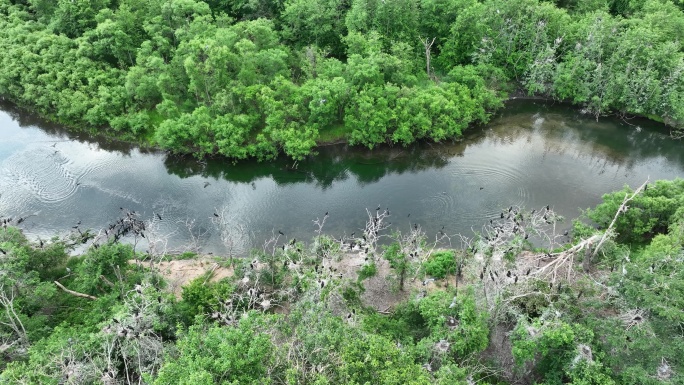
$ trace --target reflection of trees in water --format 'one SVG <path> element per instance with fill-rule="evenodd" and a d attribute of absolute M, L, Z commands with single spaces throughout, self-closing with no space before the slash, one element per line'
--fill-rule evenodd
<path fill-rule="evenodd" d="M 538 143 L 544 153 L 558 155 L 570 155 L 578 159 L 584 159 L 601 173 L 611 167 L 631 168 L 648 159 L 664 157 L 678 164 L 684 164 L 684 151 L 677 150 L 681 143 L 668 139 L 663 129 L 655 122 L 644 120 L 639 121 L 641 130 L 610 117 L 603 118 L 598 122 L 565 105 L 544 104 L 537 102 L 522 101 L 511 104 L 487 126 L 471 128 L 459 142 L 440 144 L 419 143 L 406 148 L 384 146 L 370 151 L 364 148 L 353 148 L 343 145 L 328 146 L 318 149 L 318 155 L 309 157 L 293 168 L 293 160 L 282 158 L 272 162 L 243 161 L 236 165 L 227 164 L 225 160 L 212 159 L 203 164 L 191 158 L 168 157 L 165 163 L 170 173 L 183 177 L 198 175 L 220 178 L 235 182 L 249 183 L 261 178 L 270 178 L 281 185 L 300 183 L 314 183 L 324 189 L 330 187 L 333 182 L 344 180 L 353 174 L 360 183 L 373 183 L 392 173 L 400 174 L 428 169 L 438 169 L 446 166 L 450 158 L 463 155 L 468 146 L 479 145 L 486 141 L 499 145 L 507 145 L 516 142 L 530 144 Z"/>
<path fill-rule="evenodd" d="M 212 159 L 203 162 L 187 157 L 166 157 L 165 164 L 169 173 L 185 178 L 197 175 L 225 179 L 232 182 L 249 183 L 262 178 L 270 178 L 280 185 L 303 183 L 314 183 L 325 190 L 335 182 L 345 180 L 352 174 L 362 183 L 373 183 L 392 173 L 415 172 L 432 168 L 442 168 L 448 164 L 448 159 L 454 156 L 462 155 L 466 145 L 458 144 L 429 145 L 425 144 L 412 146 L 407 148 L 397 147 L 388 147 L 376 149 L 372 151 L 340 145 L 329 146 L 318 149 L 318 154 L 307 158 L 293 167 L 293 160 L 280 158 L 272 162 L 243 161 L 235 165 L 229 164 L 224 160 Z"/>
<path fill-rule="evenodd" d="M 313 183 L 324 189 L 353 175 L 362 183 L 373 183 L 392 173 L 400 174 L 445 167 L 451 157 L 463 155 L 467 146 L 489 141 L 502 145 L 518 141 L 530 143 L 541 138 L 544 152 L 562 155 L 571 151 L 575 157 L 589 159 L 591 164 L 603 169 L 616 165 L 629 169 L 646 159 L 664 157 L 675 164 L 684 164 L 684 152 L 679 149 L 681 142 L 667 139 L 667 131 L 661 124 L 645 119 L 632 119 L 628 124 L 617 118 L 607 117 L 596 120 L 567 105 L 525 100 L 508 102 L 506 107 L 487 126 L 470 128 L 459 142 L 440 144 L 419 143 L 406 148 L 385 146 L 370 151 L 364 148 L 353 148 L 343 145 L 328 146 L 317 149 L 318 155 L 308 157 L 294 168 L 292 159 L 280 158 L 272 162 L 242 161 L 236 164 L 225 158 L 214 158 L 201 161 L 191 157 L 167 156 L 164 162 L 169 173 L 184 178 L 200 175 L 240 183 L 250 183 L 262 178 L 269 178 L 281 185 L 301 183 Z M 93 134 L 72 132 L 57 124 L 51 123 L 10 103 L 0 100 L 0 108 L 22 127 L 38 127 L 45 132 L 60 139 L 95 145 L 103 150 L 129 156 L 135 145 L 111 140 Z M 145 149 L 138 149 L 142 154 L 150 151 Z"/>
<path fill-rule="evenodd" d="M 624 120 L 613 117 L 602 117 L 598 122 L 592 117 L 580 114 L 578 110 L 567 105 L 524 101 L 518 101 L 508 104 L 506 109 L 489 124 L 487 135 L 478 139 L 486 139 L 498 144 L 503 144 L 519 141 L 531 144 L 535 137 L 542 139 L 545 153 L 563 155 L 569 152 L 579 158 L 585 157 L 596 163 L 602 163 L 604 167 L 617 166 L 629 169 L 646 160 L 664 157 L 675 164 L 684 164 L 684 152 L 679 149 L 682 143 L 668 138 L 668 133 L 662 124 L 650 120 L 637 118 L 630 120 L 628 125 Z"/>
<path fill-rule="evenodd" d="M 0 100 L 0 110 L 6 113 L 22 128 L 36 127 L 49 135 L 64 141 L 75 141 L 83 144 L 94 145 L 103 150 L 110 152 L 118 153 L 125 156 L 130 156 L 132 150 L 137 148 L 140 153 L 148 153 L 155 152 L 144 148 L 138 148 L 135 144 L 108 139 L 101 135 L 97 135 L 90 132 L 78 132 L 72 129 L 67 129 L 63 126 L 46 120 L 33 113 L 6 101 Z"/>

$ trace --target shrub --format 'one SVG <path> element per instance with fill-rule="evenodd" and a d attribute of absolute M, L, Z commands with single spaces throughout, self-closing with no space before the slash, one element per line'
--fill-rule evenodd
<path fill-rule="evenodd" d="M 455 255 L 453 251 L 441 251 L 433 254 L 424 264 L 424 270 L 427 275 L 440 279 L 445 278 L 449 274 L 455 273 L 456 267 Z"/>

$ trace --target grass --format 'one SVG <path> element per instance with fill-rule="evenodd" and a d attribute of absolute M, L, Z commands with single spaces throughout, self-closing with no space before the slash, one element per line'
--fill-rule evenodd
<path fill-rule="evenodd" d="M 342 124 L 338 123 L 330 126 L 323 129 L 319 130 L 319 136 L 317 140 L 318 145 L 338 142 L 346 140 L 349 130 Z"/>

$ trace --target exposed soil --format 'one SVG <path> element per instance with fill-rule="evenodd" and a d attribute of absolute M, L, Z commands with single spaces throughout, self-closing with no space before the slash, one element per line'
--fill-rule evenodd
<path fill-rule="evenodd" d="M 441 290 L 448 285 L 445 280 L 430 280 L 426 282 L 415 278 L 406 278 L 403 291 L 399 290 L 397 279 L 387 279 L 394 275 L 388 261 L 383 259 L 376 260 L 377 271 L 376 275 L 363 281 L 363 285 L 365 290 L 361 297 L 363 304 L 374 308 L 380 312 L 389 312 L 399 303 L 408 299 L 411 293 L 428 293 L 435 290 Z M 211 257 L 204 256 L 193 259 L 164 261 L 155 265 L 159 272 L 168 281 L 168 290 L 174 293 L 176 297 L 180 298 L 183 287 L 196 278 L 206 276 L 208 282 L 215 282 L 234 275 L 233 268 L 222 267 Z M 339 260 L 325 263 L 321 266 L 325 269 L 336 269 L 336 274 L 342 274 L 344 278 L 354 281 L 358 279 L 358 271 L 366 262 L 363 253 L 345 253 Z M 450 277 L 449 287 L 454 284 L 453 277 Z"/>
<path fill-rule="evenodd" d="M 167 281 L 169 285 L 169 290 L 173 292 L 176 297 L 180 298 L 183 287 L 191 281 L 199 277 L 205 276 L 208 272 L 212 274 L 208 278 L 208 282 L 215 282 L 227 277 L 231 277 L 234 273 L 232 268 L 224 268 L 212 259 L 207 257 L 201 257 L 193 259 L 164 261 L 157 264 L 158 271 Z"/>

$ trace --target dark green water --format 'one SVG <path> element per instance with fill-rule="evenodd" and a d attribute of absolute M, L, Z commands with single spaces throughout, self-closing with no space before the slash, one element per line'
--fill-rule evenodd
<path fill-rule="evenodd" d="M 661 125 L 647 121 L 593 120 L 568 107 L 527 101 L 514 101 L 486 127 L 471 129 L 462 141 L 448 144 L 385 148 L 373 151 L 337 146 L 321 148 L 318 155 L 296 165 L 285 159 L 271 163 L 244 162 L 234 166 L 222 160 L 208 160 L 206 164 L 91 138 L 69 136 L 65 131 L 6 105 L 0 105 L 0 216 L 31 216 L 22 224 L 27 234 L 34 238 L 68 233 L 79 220 L 82 228 L 102 229 L 119 217 L 121 207 L 141 213 L 141 219 L 153 221 L 159 244 L 171 251 L 191 243 L 201 246 L 204 252 L 247 254 L 250 248 L 261 247 L 265 239 L 282 229 L 288 239 L 310 240 L 314 235 L 313 220 L 330 212 L 324 232 L 337 236 L 362 228 L 368 207 L 373 212 L 378 204 L 390 209 L 392 228 L 403 230 L 418 222 L 432 238 L 444 225 L 446 233 L 470 235 L 506 206 L 515 205 L 533 208 L 549 204 L 560 214 L 573 219 L 581 209 L 596 205 L 603 193 L 650 179 L 684 177 L 684 153 L 681 141 L 670 140 Z M 216 226 L 213 213 L 224 213 L 224 226 Z M 155 219 L 154 213 L 160 213 L 162 220 Z"/>

